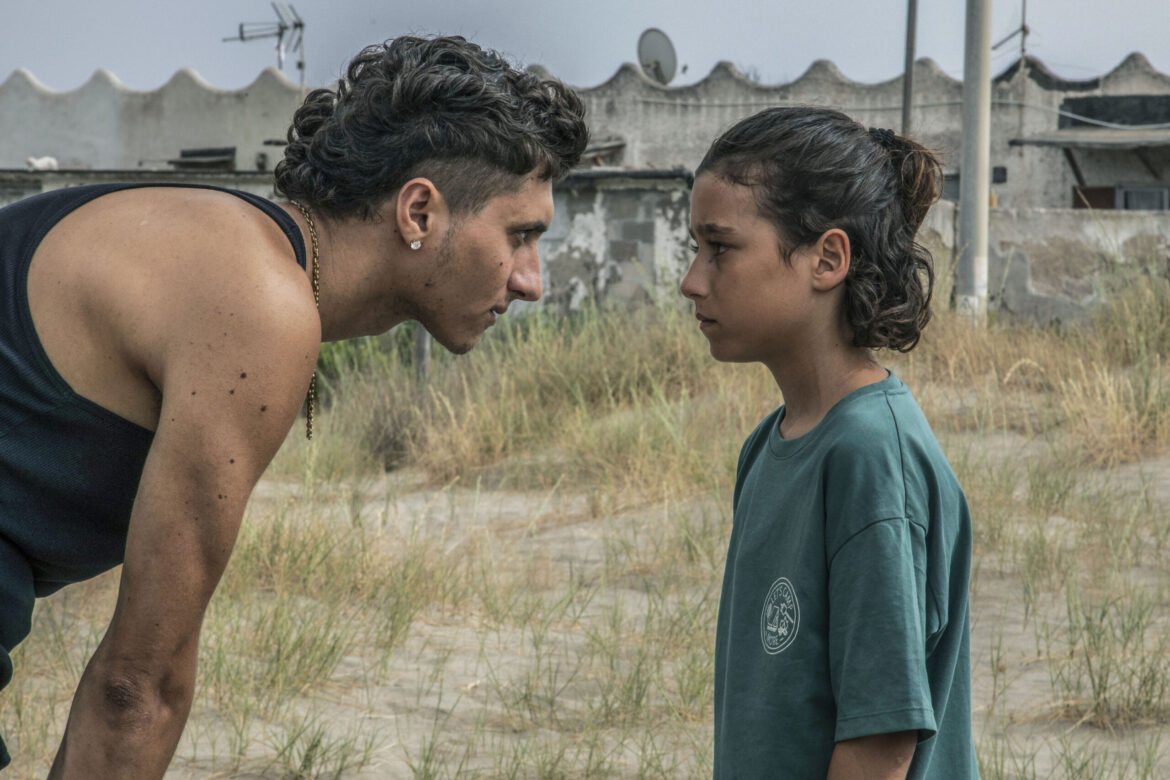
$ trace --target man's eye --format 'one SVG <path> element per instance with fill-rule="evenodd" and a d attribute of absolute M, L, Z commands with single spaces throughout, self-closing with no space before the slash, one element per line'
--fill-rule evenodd
<path fill-rule="evenodd" d="M 692 241 L 689 246 L 690 252 L 697 254 L 699 250 L 699 247 L 697 243 Z"/>

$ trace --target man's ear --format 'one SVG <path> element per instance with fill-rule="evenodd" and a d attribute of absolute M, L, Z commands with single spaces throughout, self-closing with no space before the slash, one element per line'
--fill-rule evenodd
<path fill-rule="evenodd" d="M 825 232 L 812 246 L 815 262 L 813 274 L 813 287 L 819 291 L 829 291 L 841 284 L 845 279 L 850 268 L 851 250 L 850 240 L 845 232 L 837 227 Z"/>
<path fill-rule="evenodd" d="M 425 246 L 428 239 L 435 240 L 444 234 L 449 217 L 448 209 L 444 199 L 431 180 L 420 176 L 405 183 L 399 191 L 396 202 L 395 214 L 398 230 L 407 246 L 415 241 L 421 241 Z"/>

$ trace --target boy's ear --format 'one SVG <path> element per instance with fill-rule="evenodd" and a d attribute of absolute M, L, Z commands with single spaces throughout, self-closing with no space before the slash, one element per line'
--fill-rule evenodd
<path fill-rule="evenodd" d="M 429 239 L 435 240 L 440 236 L 444 235 L 449 217 L 448 209 L 444 199 L 431 180 L 419 176 L 405 183 L 399 191 L 396 200 L 395 217 L 399 233 L 407 245 L 416 240 L 426 245 Z"/>
<path fill-rule="evenodd" d="M 834 228 L 825 232 L 813 245 L 814 262 L 813 281 L 814 290 L 828 291 L 838 286 L 845 280 L 850 267 L 851 247 L 848 236 L 842 229 Z"/>

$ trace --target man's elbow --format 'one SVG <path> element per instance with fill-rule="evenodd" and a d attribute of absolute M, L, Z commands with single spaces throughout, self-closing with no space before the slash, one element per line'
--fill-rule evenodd
<path fill-rule="evenodd" d="M 125 734 L 150 733 L 178 722 L 185 722 L 193 700 L 193 686 L 176 680 L 168 674 L 159 675 L 143 674 L 110 673 L 98 675 L 94 682 L 94 702 L 108 728 Z"/>

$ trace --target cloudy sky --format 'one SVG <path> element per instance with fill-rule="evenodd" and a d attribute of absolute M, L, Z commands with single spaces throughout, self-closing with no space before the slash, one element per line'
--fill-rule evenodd
<path fill-rule="evenodd" d="M 297 0 L 293 4 L 306 22 L 307 83 L 312 87 L 335 80 L 347 59 L 364 45 L 405 33 L 458 33 L 503 52 L 521 64 L 539 63 L 570 84 L 591 87 L 608 79 L 623 62 L 634 60 L 638 35 L 647 27 L 659 27 L 669 35 L 686 70 L 673 83 L 686 84 L 704 77 L 719 60 L 728 60 L 767 83 L 790 82 L 818 58 L 831 59 L 849 77 L 865 83 L 893 78 L 902 71 L 907 0 L 507 0 L 485 2 L 478 0 Z M 99 67 L 110 71 L 129 88 L 156 89 L 182 67 L 191 67 L 213 86 L 231 90 L 249 84 L 264 67 L 277 64 L 272 40 L 224 43 L 221 39 L 236 33 L 239 22 L 269 22 L 277 18 L 266 0 L 0 0 L 0 83 L 16 68 L 25 68 L 49 88 L 66 91 L 82 85 Z M 1087 78 L 1107 72 L 1132 51 L 1142 51 L 1158 69 L 1170 73 L 1170 0 L 1030 0 L 1028 4 L 1028 50 L 1064 78 Z M 962 77 L 965 0 L 919 0 L 917 53 L 934 59 L 949 74 Z M 995 42 L 1021 26 L 1021 0 L 994 0 L 992 35 Z M 992 72 L 999 73 L 1019 54 L 1018 37 L 994 54 Z M 290 59 L 284 71 L 295 82 L 297 75 Z"/>

